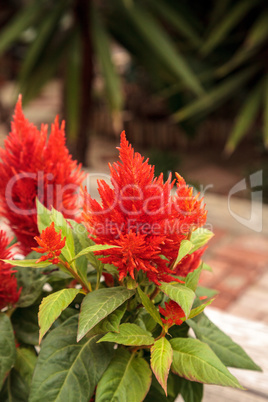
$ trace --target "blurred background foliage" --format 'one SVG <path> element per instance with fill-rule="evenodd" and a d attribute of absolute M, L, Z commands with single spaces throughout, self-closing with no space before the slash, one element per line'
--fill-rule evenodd
<path fill-rule="evenodd" d="M 23 94 L 24 104 L 36 97 L 47 82 L 56 76 L 64 81 L 62 97 L 64 117 L 67 121 L 68 142 L 74 155 L 85 165 L 91 121 L 91 111 L 94 103 L 101 95 L 110 108 L 114 130 L 118 133 L 125 123 L 126 111 L 130 109 L 134 98 L 128 89 L 131 84 L 139 88 L 136 107 L 143 103 L 156 118 L 166 115 L 182 128 L 190 138 L 201 122 L 212 114 L 227 114 L 234 121 L 229 137 L 225 139 L 225 152 L 230 155 L 252 126 L 256 126 L 256 132 L 262 132 L 264 146 L 268 147 L 268 79 L 267 70 L 268 48 L 268 0 L 191 0 L 111 0 L 12 0 L 3 5 L 0 15 L 0 60 L 12 59 L 9 69 L 3 62 L 0 71 L 0 81 L 16 78 L 19 92 Z M 118 63 L 116 58 L 118 46 L 125 51 L 125 63 Z M 150 95 L 149 100 L 144 98 L 144 87 Z M 151 108 L 147 105 L 152 99 Z"/>

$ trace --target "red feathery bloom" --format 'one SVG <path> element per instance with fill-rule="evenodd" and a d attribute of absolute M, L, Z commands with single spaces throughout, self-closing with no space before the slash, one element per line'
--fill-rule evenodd
<path fill-rule="evenodd" d="M 16 304 L 19 298 L 22 289 L 17 290 L 17 281 L 14 273 L 17 272 L 12 270 L 10 265 L 0 260 L 0 310 L 8 306 Z M 5 232 L 1 230 L 0 233 L 0 259 L 12 259 L 13 255 L 10 247 L 8 249 L 8 244 L 10 243 L 10 239 L 6 236 Z"/>
<path fill-rule="evenodd" d="M 37 263 L 43 261 L 50 261 L 54 264 L 56 264 L 60 261 L 58 257 L 61 253 L 62 248 L 65 246 L 66 238 L 61 239 L 62 231 L 56 232 L 54 222 L 52 222 L 50 226 L 43 230 L 40 237 L 36 237 L 34 238 L 40 247 L 41 248 L 31 248 L 39 253 L 48 253 L 48 254 L 40 257 L 36 262 Z"/>
<path fill-rule="evenodd" d="M 201 258 L 207 247 L 204 247 L 200 249 L 191 254 L 186 255 L 177 265 L 174 269 L 176 275 L 180 276 L 185 277 L 191 272 L 198 268 L 201 262 Z"/>
<path fill-rule="evenodd" d="M 158 178 L 154 177 L 154 167 L 148 164 L 139 153 L 134 153 L 123 132 L 121 136 L 120 153 L 121 162 L 110 165 L 112 188 L 103 180 L 98 181 L 98 189 L 102 202 L 102 206 L 85 191 L 84 196 L 84 210 L 82 217 L 91 237 L 98 244 L 107 244 L 121 246 L 97 253 L 103 255 L 102 262 L 112 264 L 118 268 L 120 281 L 129 274 L 134 279 L 137 272 L 141 270 L 146 273 L 149 280 L 159 285 L 161 281 L 168 282 L 177 280 L 173 278 L 174 272 L 170 268 L 177 255 L 181 241 L 186 238 L 189 232 L 204 223 L 206 213 L 200 201 L 188 194 L 189 214 L 187 208 L 187 204 L 183 198 L 179 204 L 178 195 L 172 200 L 170 193 L 174 183 L 169 179 L 164 183 L 162 173 Z M 176 205 L 180 205 L 180 210 Z"/>
<path fill-rule="evenodd" d="M 20 96 L 15 109 L 14 120 L 11 124 L 11 131 L 5 142 L 5 149 L 0 149 L 0 198 L 1 215 L 5 217 L 21 245 L 22 249 L 25 254 L 31 251 L 31 247 L 35 245 L 34 236 L 38 235 L 36 208 L 35 204 L 36 198 L 48 208 L 53 207 L 62 212 L 66 218 L 73 218 L 77 212 L 77 203 L 78 199 L 77 190 L 83 181 L 84 175 L 81 171 L 81 167 L 71 157 L 65 145 L 64 121 L 60 124 L 57 116 L 51 127 L 51 132 L 48 139 L 47 125 L 41 125 L 40 131 L 26 119 L 22 111 L 21 96 Z"/>
<path fill-rule="evenodd" d="M 181 307 L 175 302 L 175 301 L 171 300 L 169 302 L 165 302 L 165 309 L 160 306 L 159 307 L 159 311 L 166 319 L 161 318 L 164 324 L 168 324 L 169 326 L 176 325 L 180 325 L 184 322 L 182 320 L 185 316 L 185 314 Z"/>

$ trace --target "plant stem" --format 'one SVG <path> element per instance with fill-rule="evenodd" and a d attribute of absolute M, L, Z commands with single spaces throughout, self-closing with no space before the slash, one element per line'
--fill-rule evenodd
<path fill-rule="evenodd" d="M 92 291 L 92 288 L 90 282 L 86 283 L 81 279 L 79 275 L 75 272 L 67 261 L 60 260 L 60 262 L 69 272 L 81 285 L 87 294 L 88 293 Z"/>

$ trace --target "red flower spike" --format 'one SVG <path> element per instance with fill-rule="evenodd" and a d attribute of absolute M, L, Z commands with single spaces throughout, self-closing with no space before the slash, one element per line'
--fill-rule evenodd
<path fill-rule="evenodd" d="M 201 262 L 201 258 L 205 251 L 207 247 L 204 247 L 200 249 L 191 254 L 186 255 L 177 265 L 174 269 L 174 272 L 179 276 L 185 277 L 191 272 L 198 268 Z"/>
<path fill-rule="evenodd" d="M 47 126 L 42 124 L 40 131 L 26 119 L 22 111 L 21 97 L 20 95 L 15 109 L 14 120 L 11 124 L 11 131 L 5 142 L 5 149 L 0 149 L 0 198 L 1 213 L 7 220 L 9 225 L 14 232 L 21 245 L 22 250 L 25 255 L 31 251 L 31 247 L 35 245 L 34 236 L 38 235 L 36 209 L 36 197 L 48 208 L 53 207 L 63 213 L 64 217 L 73 219 L 76 215 L 78 210 L 78 199 L 77 190 L 80 186 L 84 178 L 81 168 L 71 157 L 65 145 L 64 121 L 60 126 L 57 117 L 51 127 L 51 131 L 48 141 Z"/>
<path fill-rule="evenodd" d="M 15 305 L 17 302 L 21 293 L 21 289 L 17 289 L 17 282 L 16 278 L 14 274 L 16 271 L 12 270 L 12 266 L 0 260 L 0 310 L 6 307 Z M 10 243 L 10 239 L 6 236 L 5 232 L 1 230 L 0 233 L 0 259 L 12 259 L 13 257 L 12 250 L 11 252 L 12 247 L 8 248 L 8 244 Z"/>
<path fill-rule="evenodd" d="M 185 316 L 185 314 L 181 307 L 175 302 L 172 300 L 168 301 L 170 302 L 165 302 L 165 309 L 160 306 L 159 307 L 159 312 L 167 319 L 161 318 L 164 324 L 168 324 L 169 327 L 173 325 L 180 325 L 184 322 L 182 320 Z"/>
<path fill-rule="evenodd" d="M 42 256 L 35 262 L 37 263 L 43 261 L 49 261 L 56 265 L 60 261 L 58 257 L 61 253 L 62 248 L 65 246 L 66 238 L 61 239 L 62 231 L 56 232 L 54 222 L 52 222 L 50 226 L 43 230 L 40 237 L 36 237 L 34 238 L 40 247 L 38 248 L 31 248 L 39 253 L 47 253 L 47 255 Z"/>
<path fill-rule="evenodd" d="M 119 246 L 120 247 L 95 253 L 102 256 L 101 262 L 115 265 L 119 272 L 119 281 L 129 275 L 135 280 L 137 273 L 141 270 L 146 273 L 148 279 L 158 285 L 162 282 L 180 281 L 172 276 L 176 273 L 170 268 L 177 255 L 181 241 L 187 237 L 188 233 L 204 221 L 206 213 L 200 202 L 187 191 L 189 211 L 184 200 L 180 201 L 182 208 L 178 208 L 178 194 L 173 201 L 170 194 L 173 184 L 170 178 L 164 183 L 162 173 L 158 178 L 154 176 L 154 167 L 148 164 L 139 153 L 134 153 L 123 132 L 121 135 L 120 154 L 121 161 L 110 165 L 112 188 L 103 180 L 98 181 L 98 190 L 102 201 L 101 205 L 84 190 L 84 205 L 82 217 L 90 236 L 98 244 L 106 244 Z M 182 230 L 180 224 L 184 224 Z"/>

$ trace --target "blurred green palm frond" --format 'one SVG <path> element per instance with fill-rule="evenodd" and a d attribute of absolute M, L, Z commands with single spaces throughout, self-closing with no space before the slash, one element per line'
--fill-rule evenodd
<path fill-rule="evenodd" d="M 90 58 L 95 72 L 100 72 L 103 83 L 103 96 L 109 105 L 116 132 L 120 129 L 125 103 L 124 79 L 115 62 L 114 51 L 116 43 L 125 49 L 137 66 L 142 66 L 150 83 L 150 89 L 171 104 L 171 99 L 177 99 L 172 105 L 171 113 L 175 122 L 199 121 L 220 110 L 227 102 L 233 105 L 232 110 L 235 123 L 226 144 L 225 150 L 229 153 L 233 151 L 260 115 L 263 120 L 263 137 L 265 145 L 268 146 L 268 83 L 267 75 L 268 23 L 268 4 L 266 0 L 241 0 L 234 2 L 230 0 L 180 0 L 114 0 L 110 2 L 103 0 L 90 1 L 86 0 L 18 0 L 14 14 L 0 30 L 0 55 L 19 43 L 23 43 L 25 54 L 22 60 L 18 78 L 19 91 L 23 93 L 24 103 L 36 96 L 47 82 L 56 75 L 60 75 L 64 81 L 64 109 L 67 115 L 68 132 L 69 138 L 76 141 L 81 119 L 80 98 L 85 94 L 92 95 L 92 88 L 83 88 L 81 74 L 85 57 Z M 84 40 L 82 26 L 86 20 L 87 34 L 91 42 L 90 54 L 83 53 Z M 77 7 L 86 5 L 89 11 L 87 15 L 77 14 Z M 24 40 L 29 32 L 31 39 Z"/>

